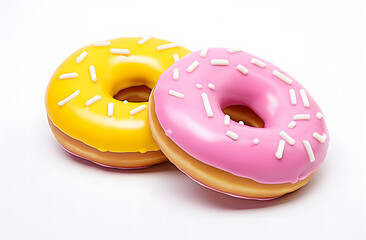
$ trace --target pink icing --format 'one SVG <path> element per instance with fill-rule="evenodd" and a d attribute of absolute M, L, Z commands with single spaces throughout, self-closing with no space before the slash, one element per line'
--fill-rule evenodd
<path fill-rule="evenodd" d="M 161 75 L 154 92 L 156 114 L 165 134 L 189 155 L 207 164 L 238 176 L 252 179 L 258 182 L 267 184 L 294 183 L 307 177 L 315 171 L 323 161 L 326 155 L 329 142 L 328 133 L 323 116 L 319 119 L 320 108 L 305 89 L 309 107 L 302 99 L 300 92 L 303 87 L 290 76 L 271 63 L 242 51 L 231 53 L 225 48 L 208 49 L 206 56 L 202 57 L 200 51 L 189 54 L 175 63 Z M 231 120 L 229 125 L 224 125 L 224 114 L 221 109 L 231 105 L 244 105 L 249 107 L 259 115 L 265 123 L 265 128 L 256 128 L 243 125 Z M 203 103 L 201 93 L 206 93 L 214 116 L 209 117 Z M 286 141 L 282 157 L 275 157 L 281 139 Z M 228 61 L 228 65 L 219 66 L 210 64 L 212 59 L 224 59 Z M 311 118 L 307 120 L 292 120 L 296 114 L 308 114 Z M 274 75 L 274 69 L 289 79 L 293 83 L 287 83 Z M 294 89 L 297 103 L 291 104 L 289 90 Z M 286 140 L 280 136 L 281 131 L 285 132 L 296 142 L 291 146 L 291 139 Z M 310 157 L 303 140 L 310 144 L 315 160 Z M 266 67 L 260 67 L 250 62 L 254 58 L 264 63 Z M 190 72 L 186 70 L 196 60 L 200 64 Z M 227 135 L 228 130 L 238 135 L 238 139 L 234 140 Z M 313 136 L 314 132 L 325 136 L 325 140 L 318 140 Z M 240 64 L 248 70 L 246 75 L 236 68 Z M 183 98 L 171 95 L 170 90 L 183 94 Z M 291 121 L 296 121 L 296 126 L 292 128 L 287 127 Z M 178 79 L 174 80 L 177 76 L 173 69 L 179 69 Z M 214 84 L 214 90 L 210 89 L 208 84 Z M 254 139 L 259 139 L 258 145 L 253 143 Z M 195 84 L 202 84 L 202 89 L 198 88 Z"/>

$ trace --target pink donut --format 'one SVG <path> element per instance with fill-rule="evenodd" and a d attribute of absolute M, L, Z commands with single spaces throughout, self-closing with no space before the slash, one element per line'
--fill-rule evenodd
<path fill-rule="evenodd" d="M 300 83 L 271 63 L 238 49 L 211 48 L 189 54 L 171 66 L 161 76 L 150 99 L 151 108 L 150 115 L 150 123 L 153 136 L 164 153 L 176 166 L 196 181 L 209 188 L 237 197 L 261 199 L 271 199 L 296 190 L 307 183 L 323 161 L 326 155 L 329 142 L 329 136 L 321 109 Z M 221 110 L 230 105 L 246 105 L 264 121 L 264 128 L 252 127 L 232 120 Z"/>

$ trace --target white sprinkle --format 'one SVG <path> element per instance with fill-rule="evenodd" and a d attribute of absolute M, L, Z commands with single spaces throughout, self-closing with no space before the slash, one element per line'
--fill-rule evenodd
<path fill-rule="evenodd" d="M 208 86 L 211 90 L 215 90 L 215 85 L 211 83 L 209 83 Z"/>
<path fill-rule="evenodd" d="M 130 53 L 129 49 L 123 49 L 111 48 L 110 51 L 112 54 L 123 55 L 130 55 Z"/>
<path fill-rule="evenodd" d="M 300 93 L 304 107 L 308 107 L 306 108 L 310 107 L 309 101 L 305 90 L 303 88 L 302 90 L 301 88 Z"/>
<path fill-rule="evenodd" d="M 291 121 L 288 125 L 288 127 L 292 129 L 293 128 L 296 126 L 296 122 L 295 121 Z"/>
<path fill-rule="evenodd" d="M 285 145 L 285 142 L 286 144 L 285 140 L 280 140 L 277 151 L 275 155 L 277 159 L 282 159 L 283 154 Z"/>
<path fill-rule="evenodd" d="M 235 133 L 229 130 L 229 131 L 226 132 L 226 135 L 231 138 L 231 139 L 236 140 L 239 138 L 238 134 Z"/>
<path fill-rule="evenodd" d="M 276 70 L 272 70 L 274 71 L 272 72 L 274 76 L 275 76 L 286 83 L 290 85 L 292 84 L 292 79 L 291 79 L 280 72 Z"/>
<path fill-rule="evenodd" d="M 294 145 L 295 144 L 295 140 L 285 132 L 283 131 L 282 131 L 278 134 L 291 145 Z"/>
<path fill-rule="evenodd" d="M 225 113 L 224 120 L 224 125 L 226 125 L 226 126 L 230 125 L 230 116 L 226 114 Z"/>
<path fill-rule="evenodd" d="M 262 68 L 266 67 L 266 64 L 263 62 L 255 58 L 252 58 L 251 61 L 251 63 L 257 66 Z"/>
<path fill-rule="evenodd" d="M 209 117 L 213 117 L 213 113 L 211 107 L 206 93 L 202 93 L 201 95 L 203 102 L 206 112 L 207 116 Z"/>
<path fill-rule="evenodd" d="M 59 76 L 60 81 L 61 80 L 68 79 L 73 79 L 78 77 L 78 74 L 75 72 L 71 73 L 66 73 Z"/>
<path fill-rule="evenodd" d="M 127 100 L 123 100 L 123 103 L 127 104 L 129 102 Z"/>
<path fill-rule="evenodd" d="M 169 94 L 176 97 L 180 98 L 184 98 L 184 94 L 177 92 L 173 90 L 169 90 Z"/>
<path fill-rule="evenodd" d="M 64 99 L 58 102 L 58 105 L 61 107 L 62 106 L 77 96 L 78 96 L 80 91 L 78 90 L 76 90 L 76 91 Z"/>
<path fill-rule="evenodd" d="M 88 53 L 85 51 L 83 51 L 76 59 L 76 63 L 78 64 L 79 63 L 86 57 Z"/>
<path fill-rule="evenodd" d="M 198 89 L 202 89 L 202 85 L 200 84 L 196 84 L 196 86 Z"/>
<path fill-rule="evenodd" d="M 94 43 L 94 46 L 97 47 L 109 46 L 111 43 L 108 41 L 100 41 L 102 42 L 98 42 Z"/>
<path fill-rule="evenodd" d="M 289 91 L 290 97 L 290 101 L 292 105 L 296 105 L 297 104 L 297 100 L 295 91 L 294 89 L 290 89 Z"/>
<path fill-rule="evenodd" d="M 243 51 L 242 49 L 238 48 L 229 48 L 228 51 L 230 53 L 235 53 Z"/>
<path fill-rule="evenodd" d="M 148 37 L 144 37 L 137 42 L 139 43 L 137 44 L 142 45 L 153 38 L 153 36 L 146 36 Z"/>
<path fill-rule="evenodd" d="M 93 97 L 86 101 L 85 106 L 88 106 L 92 104 L 101 99 L 101 96 L 97 95 Z"/>
<path fill-rule="evenodd" d="M 109 103 L 108 106 L 108 116 L 111 117 L 113 116 L 114 112 L 114 103 Z"/>
<path fill-rule="evenodd" d="M 239 64 L 239 66 L 238 64 L 236 68 L 243 74 L 246 75 L 248 73 L 248 69 L 243 66 L 244 65 Z"/>
<path fill-rule="evenodd" d="M 316 115 L 316 116 L 318 119 L 322 119 L 323 116 L 322 113 L 318 112 Z"/>
<path fill-rule="evenodd" d="M 303 143 L 307 152 L 310 162 L 314 162 L 315 160 L 315 158 L 312 148 L 310 144 L 307 140 L 303 140 Z"/>
<path fill-rule="evenodd" d="M 323 135 L 318 134 L 320 133 L 314 132 L 313 135 L 313 137 L 321 143 L 324 143 L 326 139 L 326 137 L 327 137 L 325 133 L 323 133 Z"/>
<path fill-rule="evenodd" d="M 155 48 L 159 51 L 168 49 L 173 48 L 179 47 L 179 44 L 175 43 L 170 43 L 168 44 L 160 45 Z"/>
<path fill-rule="evenodd" d="M 294 114 L 293 120 L 309 120 L 310 119 L 310 115 L 308 114 L 296 114 L 295 116 Z"/>
<path fill-rule="evenodd" d="M 92 81 L 95 82 L 97 81 L 97 78 L 95 68 L 92 64 L 89 68 L 90 76 Z"/>
<path fill-rule="evenodd" d="M 257 138 L 253 140 L 253 142 L 256 146 L 259 142 L 259 138 L 258 140 Z"/>
<path fill-rule="evenodd" d="M 203 48 L 205 49 L 202 49 L 200 53 L 200 57 L 206 57 L 208 50 L 208 48 Z"/>
<path fill-rule="evenodd" d="M 239 121 L 239 124 L 244 125 L 245 125 L 243 121 Z"/>
<path fill-rule="evenodd" d="M 219 66 L 227 66 L 229 63 L 227 59 L 212 59 L 211 62 L 212 65 Z"/>
<path fill-rule="evenodd" d="M 178 61 L 179 60 L 179 56 L 177 54 L 173 54 L 173 58 L 174 62 Z"/>
<path fill-rule="evenodd" d="M 185 70 L 190 73 L 194 71 L 199 65 L 199 62 L 197 61 L 195 61 Z"/>
<path fill-rule="evenodd" d="M 146 105 L 142 104 L 144 105 L 141 105 L 130 111 L 130 115 L 132 116 L 140 112 L 145 109 L 146 109 Z"/>
<path fill-rule="evenodd" d="M 173 80 L 178 80 L 179 78 L 179 69 L 178 68 L 174 68 L 173 73 Z"/>

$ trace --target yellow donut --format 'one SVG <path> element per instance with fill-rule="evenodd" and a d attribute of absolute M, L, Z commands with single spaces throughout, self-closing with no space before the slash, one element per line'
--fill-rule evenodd
<path fill-rule="evenodd" d="M 148 125 L 147 108 L 148 95 L 157 82 L 160 76 L 172 63 L 190 52 L 189 50 L 169 41 L 148 37 L 142 38 L 122 38 L 96 43 L 85 47 L 75 52 L 60 65 L 51 78 L 46 93 L 45 101 L 50 127 L 56 138 L 64 148 L 73 154 L 101 165 L 119 168 L 137 168 L 150 166 L 167 160 L 153 139 Z"/>

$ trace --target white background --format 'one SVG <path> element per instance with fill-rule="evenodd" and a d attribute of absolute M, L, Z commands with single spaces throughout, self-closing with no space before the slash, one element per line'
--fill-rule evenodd
<path fill-rule="evenodd" d="M 318 1 L 232 1 L 226 0 L 212 1 L 187 0 L 179 2 L 151 0 L 127 1 L 45 1 L 0 0 L 0 239 L 184 239 L 366 239 L 366 174 L 365 135 L 366 113 L 365 2 L 353 0 Z M 152 35 L 177 42 L 192 50 L 198 50 L 204 47 L 240 47 L 249 52 L 273 62 L 288 72 L 305 86 L 322 108 L 328 124 L 331 140 L 326 160 L 311 182 L 300 190 L 276 200 L 264 202 L 237 199 L 213 192 L 194 183 L 168 162 L 145 170 L 122 171 L 105 169 L 73 157 L 62 150 L 49 130 L 43 99 L 47 83 L 54 70 L 69 54 L 83 46 L 96 41 L 121 37 Z"/>

